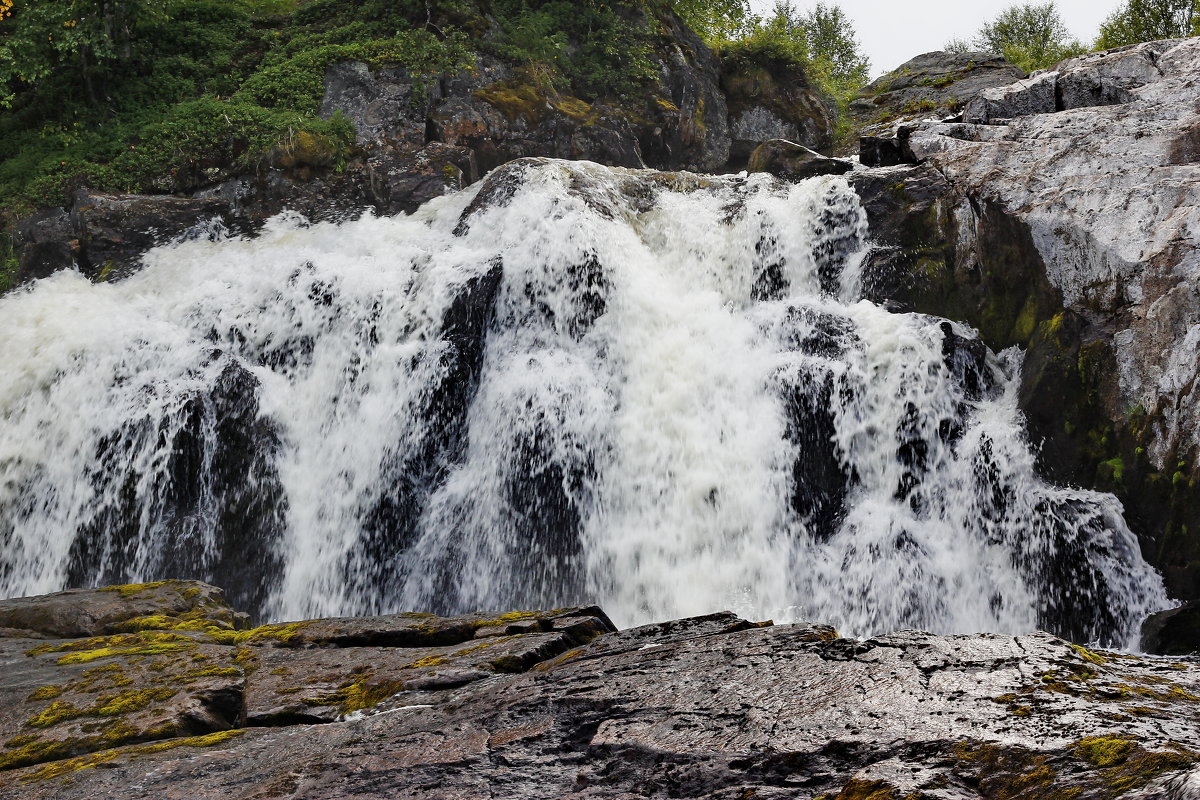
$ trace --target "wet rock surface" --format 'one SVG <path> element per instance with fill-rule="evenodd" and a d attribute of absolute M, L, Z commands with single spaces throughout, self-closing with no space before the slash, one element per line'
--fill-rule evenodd
<path fill-rule="evenodd" d="M 862 641 L 841 638 L 827 626 L 751 623 L 727 613 L 615 632 L 597 608 L 441 619 L 413 613 L 366 620 L 322 620 L 236 632 L 217 627 L 165 630 L 190 650 L 99 655 L 87 640 L 0 639 L 5 710 L 0 719 L 6 737 L 0 798 L 452 798 L 505 797 L 880 798 L 1192 798 L 1200 755 L 1200 668 L 1192 663 L 1089 650 L 1046 635 L 940 637 L 909 631 Z M 123 680 L 144 694 L 119 713 L 94 705 L 117 692 L 105 684 Z M 79 731 L 106 721 L 128 737 L 88 743 Z M 390 647 L 349 644 L 405 632 Z M 347 631 L 342 647 L 331 645 L 339 628 Z M 54 735 L 41 751 L 30 747 Z"/>
<path fill-rule="evenodd" d="M 41 765 L 34 774 L 44 776 L 74 765 L 107 763 L 123 745 L 143 754 L 182 745 L 221 743 L 245 728 L 328 723 L 375 706 L 400 693 L 450 690 L 499 675 L 522 673 L 614 630 L 600 608 L 467 615 L 448 619 L 426 614 L 401 614 L 372 618 L 314 620 L 250 628 L 247 616 L 229 608 L 220 589 L 193 581 L 166 582 L 77 590 L 0 602 L 0 770 Z"/>

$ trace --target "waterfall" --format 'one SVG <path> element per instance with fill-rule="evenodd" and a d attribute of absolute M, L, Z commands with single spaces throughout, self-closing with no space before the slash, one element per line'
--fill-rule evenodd
<path fill-rule="evenodd" d="M 1160 577 L 1143 561 L 1115 497 L 1049 485 L 1037 476 L 1015 397 L 1020 354 L 988 352 L 969 329 L 941 319 L 891 312 L 860 299 L 858 286 L 869 233 L 858 199 L 843 178 L 822 177 L 791 186 L 765 175 L 708 177 L 610 169 L 587 163 L 529 160 L 506 165 L 471 190 L 436 200 L 410 216 L 314 224 L 292 214 L 272 219 L 256 238 L 232 238 L 215 229 L 148 253 L 143 270 L 119 283 L 93 285 L 76 273 L 60 273 L 0 300 L 0 596 L 28 594 L 81 585 L 183 576 L 224 585 L 234 601 L 272 620 L 417 609 L 444 613 L 599 602 L 623 625 L 731 608 L 750 617 L 818 620 L 859 635 L 912 627 L 947 632 L 1051 630 L 1078 640 L 1127 644 L 1145 615 L 1167 605 Z"/>

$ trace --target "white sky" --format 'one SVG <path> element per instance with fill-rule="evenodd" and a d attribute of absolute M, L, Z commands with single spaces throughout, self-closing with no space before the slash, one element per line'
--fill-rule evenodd
<path fill-rule="evenodd" d="M 916 55 L 940 49 L 950 39 L 955 37 L 970 39 L 983 23 L 1019 0 L 878 0 L 837 0 L 854 24 L 864 51 L 871 62 L 872 74 L 876 76 L 892 70 Z M 1090 44 L 1097 36 L 1100 23 L 1120 4 L 1120 0 L 1058 0 L 1058 7 L 1073 36 Z M 751 0 L 761 14 L 773 6 L 772 0 Z M 796 5 L 804 9 L 812 8 L 816 0 L 797 0 Z"/>

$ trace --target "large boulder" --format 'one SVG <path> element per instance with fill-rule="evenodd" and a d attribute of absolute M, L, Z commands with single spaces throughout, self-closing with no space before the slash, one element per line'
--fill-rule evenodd
<path fill-rule="evenodd" d="M 1200 39 L 1152 43 L 1080 57 L 1010 86 L 984 90 L 963 114 L 977 123 L 912 122 L 902 129 L 906 164 L 857 174 L 875 233 L 886 247 L 868 268 L 867 285 L 900 306 L 970 322 L 994 350 L 1015 345 L 1027 349 L 1020 399 L 1045 472 L 1056 481 L 1117 492 L 1151 562 L 1163 570 L 1170 592 L 1183 599 L 1200 599 L 1200 396 L 1200 294 L 1200 254 L 1194 238 L 1200 227 L 1200 173 L 1197 166 L 1195 85 L 1200 78 Z"/>
<path fill-rule="evenodd" d="M 0 755 L 0 798 L 79 800 L 97 797 L 247 800 L 370 797 L 463 799 L 485 796 L 615 798 L 662 796 L 727 800 L 731 798 L 1065 798 L 1099 800 L 1191 797 L 1200 775 L 1200 734 L 1194 720 L 1200 675 L 1196 665 L 1087 649 L 1041 633 L 1017 638 L 989 635 L 940 637 L 914 631 L 852 641 L 821 625 L 753 623 L 725 613 L 614 632 L 597 608 L 439 619 L 420 614 L 274 625 L 237 633 L 215 628 L 149 630 L 125 639 L 36 640 L 0 637 L 0 731 L 9 736 Z"/>
<path fill-rule="evenodd" d="M 758 146 L 750 156 L 747 167 L 749 172 L 765 172 L 790 181 L 797 181 L 822 175 L 842 175 L 853 169 L 853 163 L 845 160 L 826 157 L 804 146 L 782 139 L 773 139 Z"/>
<path fill-rule="evenodd" d="M 231 609 L 225 601 L 222 590 L 200 582 L 171 580 L 151 583 L 104 587 L 99 589 L 74 589 L 48 595 L 0 601 L 0 631 L 7 630 L 26 636 L 39 636 L 58 639 L 92 637 L 124 632 L 138 627 L 137 621 L 155 617 L 179 623 L 193 621 L 234 630 L 247 627 L 248 617 Z"/>

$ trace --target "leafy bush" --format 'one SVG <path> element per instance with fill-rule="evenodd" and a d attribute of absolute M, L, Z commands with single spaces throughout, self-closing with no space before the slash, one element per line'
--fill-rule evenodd
<path fill-rule="evenodd" d="M 707 42 L 715 45 L 740 39 L 751 32 L 756 20 L 748 0 L 672 0 L 671 6 L 687 25 Z"/>
<path fill-rule="evenodd" d="M 1054 0 L 1042 3 L 1027 3 L 1010 6 L 992 20 L 984 24 L 971 43 L 977 49 L 1001 54 L 1010 62 L 1029 72 L 1052 67 L 1061 60 L 1088 52 L 1089 47 L 1071 37 Z"/>
<path fill-rule="evenodd" d="M 638 12 L 647 4 L 633 0 L 492 0 L 491 9 L 502 31 L 497 41 L 483 43 L 485 48 L 504 58 L 531 66 L 545 66 L 550 79 L 578 96 L 599 97 L 620 97 L 629 95 L 644 86 L 654 75 L 651 60 L 651 31 L 644 16 Z"/>

